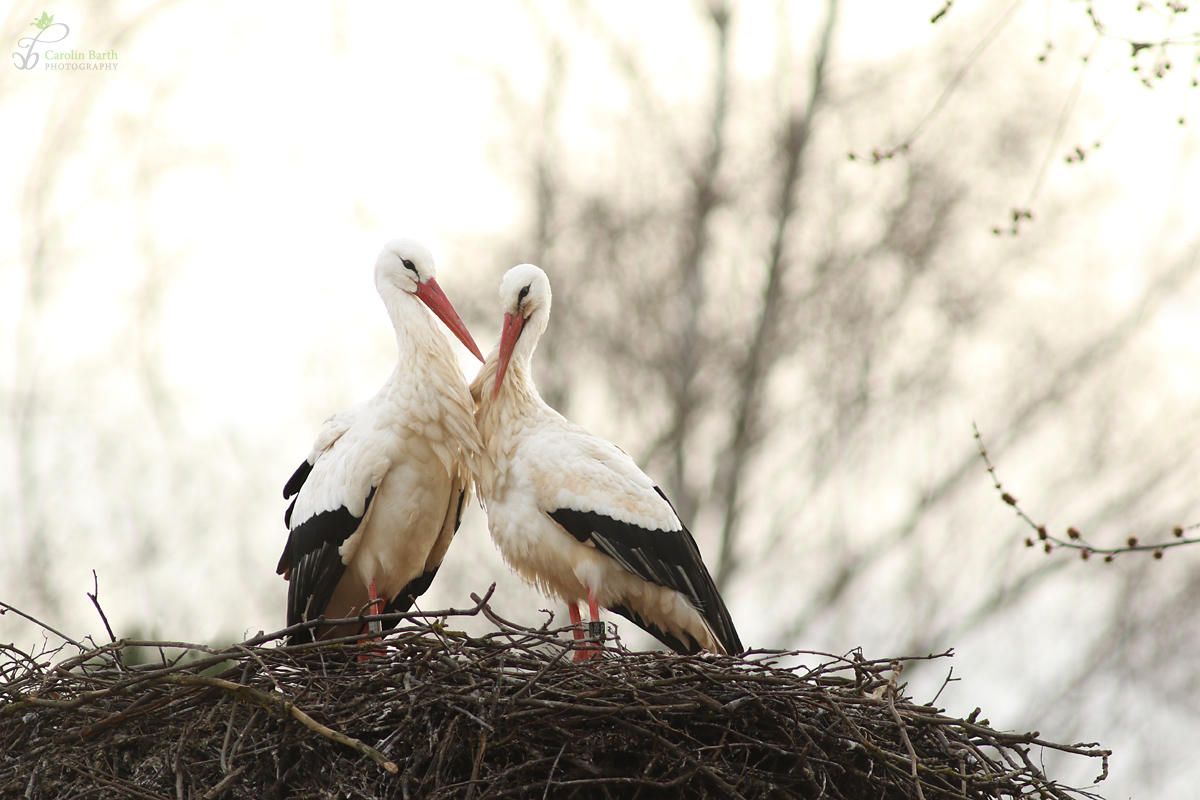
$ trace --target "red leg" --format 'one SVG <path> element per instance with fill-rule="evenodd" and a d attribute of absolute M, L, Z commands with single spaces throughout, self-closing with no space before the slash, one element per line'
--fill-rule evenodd
<path fill-rule="evenodd" d="M 384 605 L 384 598 L 379 598 L 375 583 L 372 579 L 368 587 L 370 606 L 370 614 L 379 614 L 383 613 Z M 371 624 L 378 626 L 381 623 L 376 622 Z"/>
<path fill-rule="evenodd" d="M 575 641 L 583 641 L 585 634 L 582 625 L 582 617 L 576 604 L 570 602 L 569 607 L 569 611 L 571 622 L 574 627 L 573 633 Z"/>
<path fill-rule="evenodd" d="M 585 637 L 582 620 L 577 604 L 573 602 L 569 604 L 569 612 L 572 624 L 574 627 L 573 634 L 575 642 L 582 642 Z M 586 658 L 587 651 L 582 649 L 577 649 L 573 655 L 573 661 L 577 662 Z"/>
<path fill-rule="evenodd" d="M 382 614 L 385 606 L 386 598 L 378 597 L 376 586 L 373 579 L 368 586 L 368 614 Z M 381 623 L 377 621 L 373 621 L 368 624 L 364 633 L 368 631 L 375 634 L 373 641 L 377 642 L 381 641 Z M 365 655 L 360 655 L 357 661 L 362 662 L 368 660 L 369 656 Z M 383 650 L 377 650 L 375 654 L 380 656 L 384 655 Z M 362 639 L 363 643 L 368 639 Z"/>

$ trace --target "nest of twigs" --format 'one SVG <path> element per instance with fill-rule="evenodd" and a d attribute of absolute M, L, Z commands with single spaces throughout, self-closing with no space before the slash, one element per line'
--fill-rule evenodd
<path fill-rule="evenodd" d="M 1096 795 L 1058 785 L 1039 769 L 1043 749 L 1100 759 L 1106 772 L 1106 750 L 1042 742 L 1037 733 L 1001 733 L 976 720 L 954 719 L 905 697 L 895 678 L 906 659 L 865 660 L 860 656 L 752 652 L 740 658 L 636 653 L 610 648 L 602 658 L 572 663 L 573 641 L 563 628 L 526 628 L 500 619 L 480 597 L 473 609 L 379 616 L 400 625 L 379 644 L 280 645 L 292 628 L 221 649 L 181 643 L 128 641 L 33 656 L 0 645 L 0 797 L 47 798 L 479 798 L 526 797 L 917 798 L 1082 798 Z M 476 638 L 454 630 L 456 617 L 486 615 L 496 630 Z M 126 656 L 134 646 L 164 654 L 157 663 L 129 666 Z M 778 666 L 798 659 L 821 660 L 817 666 Z"/>

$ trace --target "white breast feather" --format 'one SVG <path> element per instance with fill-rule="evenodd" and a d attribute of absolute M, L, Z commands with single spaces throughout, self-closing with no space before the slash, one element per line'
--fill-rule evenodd
<path fill-rule="evenodd" d="M 354 516 L 364 518 L 364 524 L 339 548 L 345 562 L 350 563 L 356 554 L 378 502 L 387 509 L 377 522 L 381 534 L 371 536 L 372 547 L 388 548 L 392 539 L 400 538 L 431 543 L 444 525 L 447 498 L 424 496 L 432 489 L 447 495 L 453 478 L 459 478 L 469 493 L 474 472 L 485 458 L 473 416 L 473 404 L 448 343 L 439 336 L 426 341 L 427 351 L 412 359 L 402 359 L 391 377 L 374 397 L 334 415 L 323 425 L 308 459 L 315 464 L 298 497 L 292 516 L 293 527 L 317 514 L 344 507 Z M 387 497 L 377 496 L 364 517 L 365 500 L 372 488 L 381 488 L 394 465 L 402 465 L 412 503 L 404 499 L 405 492 L 398 475 Z M 404 537 L 395 537 L 397 525 L 407 528 Z M 413 562 L 423 566 L 427 552 Z M 394 546 L 411 549 L 412 541 Z"/>

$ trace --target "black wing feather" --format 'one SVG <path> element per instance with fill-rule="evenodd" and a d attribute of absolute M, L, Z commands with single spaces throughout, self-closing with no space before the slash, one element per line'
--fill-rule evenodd
<path fill-rule="evenodd" d="M 323 613 L 346 569 L 335 544 L 326 543 L 302 558 L 290 574 L 288 592 L 287 625 L 291 626 L 309 619 L 319 618 Z M 298 644 L 314 641 L 316 629 L 308 628 L 290 635 L 288 644 Z"/>
<path fill-rule="evenodd" d="M 337 549 L 356 531 L 370 506 L 377 488 L 372 486 L 366 498 L 362 516 L 355 516 L 344 506 L 312 516 L 291 530 L 286 546 L 277 566 L 277 573 L 282 574 L 290 570 L 287 617 L 289 626 L 323 614 L 345 570 L 345 565 Z M 312 640 L 312 631 L 306 631 L 292 637 L 291 643 Z"/>
<path fill-rule="evenodd" d="M 683 642 L 651 622 L 647 621 L 630 608 L 618 604 L 608 607 L 610 610 L 626 618 L 656 638 L 678 654 L 692 655 L 702 651 L 700 644 L 690 635 L 686 635 L 687 643 Z"/>
<path fill-rule="evenodd" d="M 466 499 L 466 492 L 461 490 L 460 490 L 456 508 L 456 512 L 454 528 L 454 533 L 457 533 L 460 526 Z"/>
<path fill-rule="evenodd" d="M 284 520 L 286 528 L 291 528 L 291 517 L 300 491 L 315 465 L 305 460 L 286 483 L 283 492 L 284 499 L 293 498 L 285 511 Z"/>
<path fill-rule="evenodd" d="M 290 498 L 298 494 L 315 465 L 305 460 L 297 469 L 286 483 L 283 492 L 284 499 Z"/>
<path fill-rule="evenodd" d="M 623 568 L 649 582 L 679 591 L 692 602 L 728 653 L 741 654 L 744 650 L 729 613 L 701 557 L 698 547 L 686 527 L 674 532 L 653 531 L 594 512 L 568 509 L 558 509 L 548 513 L 552 519 L 582 543 L 591 541 L 598 549 L 618 562 Z M 628 618 L 677 652 L 686 654 L 695 653 L 699 646 L 679 641 L 626 607 L 615 606 L 610 609 Z M 666 499 L 661 490 L 655 487 L 657 492 Z"/>
<path fill-rule="evenodd" d="M 408 583 L 385 607 L 385 613 L 399 613 L 408 612 L 418 597 L 428 590 L 438 571 L 439 567 L 434 567 Z M 384 624 L 385 629 L 392 629 L 397 623 Z"/>

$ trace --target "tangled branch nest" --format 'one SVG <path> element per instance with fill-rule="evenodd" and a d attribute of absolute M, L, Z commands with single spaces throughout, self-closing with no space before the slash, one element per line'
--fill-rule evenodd
<path fill-rule="evenodd" d="M 861 657 L 753 651 L 743 658 L 635 653 L 611 647 L 603 658 L 572 664 L 568 628 L 526 628 L 498 617 L 487 604 L 490 592 L 469 609 L 378 616 L 400 624 L 381 644 L 341 640 L 332 644 L 281 645 L 292 628 L 220 649 L 176 642 L 117 641 L 64 658 L 63 649 L 34 656 L 0 645 L 0 797 L 49 798 L 374 798 L 637 797 L 962 798 L 1096 798 L 1095 794 L 1058 785 L 1038 768 L 1043 750 L 1100 759 L 1106 775 L 1108 751 L 1042 741 L 1037 733 L 1002 733 L 972 719 L 955 719 L 905 696 L 895 678 L 906 661 L 942 658 L 866 660 Z M 496 630 L 476 638 L 453 629 L 456 619 L 481 614 Z M 125 663 L 134 646 L 178 655 L 136 667 Z M 778 666 L 796 658 L 820 658 L 818 666 Z"/>

